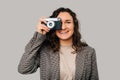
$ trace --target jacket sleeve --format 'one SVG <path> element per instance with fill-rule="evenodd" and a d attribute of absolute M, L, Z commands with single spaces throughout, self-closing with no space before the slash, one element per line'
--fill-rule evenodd
<path fill-rule="evenodd" d="M 93 48 L 93 52 L 91 58 L 92 59 L 91 62 L 91 69 L 90 80 L 99 80 L 98 71 L 97 65 L 96 54 L 95 50 Z"/>
<path fill-rule="evenodd" d="M 37 52 L 38 52 L 39 49 L 41 45 L 45 38 L 45 36 L 40 34 L 41 33 L 35 32 L 32 38 L 25 47 L 25 51 L 24 54 L 23 54 L 18 66 L 18 72 L 22 74 L 28 74 L 36 72 L 36 71 L 39 66 L 39 59 L 40 61 L 39 57 L 40 57 Z"/>

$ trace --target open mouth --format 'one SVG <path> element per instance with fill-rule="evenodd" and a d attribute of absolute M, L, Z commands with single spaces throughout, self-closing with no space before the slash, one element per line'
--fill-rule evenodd
<path fill-rule="evenodd" d="M 59 33 L 61 34 L 65 34 L 69 32 L 70 31 L 61 31 Z"/>

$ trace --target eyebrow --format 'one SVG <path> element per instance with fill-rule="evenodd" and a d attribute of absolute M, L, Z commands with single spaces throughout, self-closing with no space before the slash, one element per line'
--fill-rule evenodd
<path fill-rule="evenodd" d="M 64 20 L 67 21 L 73 21 L 71 20 Z"/>

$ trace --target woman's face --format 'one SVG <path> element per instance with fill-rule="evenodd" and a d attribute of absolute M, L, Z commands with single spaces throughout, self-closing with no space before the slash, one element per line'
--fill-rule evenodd
<path fill-rule="evenodd" d="M 74 30 L 74 25 L 72 16 L 67 12 L 60 12 L 58 16 L 57 17 L 57 18 L 61 18 L 62 22 L 62 30 L 56 30 L 56 34 L 59 39 L 62 40 L 70 40 L 71 39 L 72 41 L 72 37 Z"/>

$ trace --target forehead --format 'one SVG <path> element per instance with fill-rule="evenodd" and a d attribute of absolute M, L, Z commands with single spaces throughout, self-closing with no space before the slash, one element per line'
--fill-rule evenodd
<path fill-rule="evenodd" d="M 57 17 L 62 19 L 63 21 L 66 20 L 73 20 L 72 16 L 67 12 L 60 12 L 58 16 Z"/>

